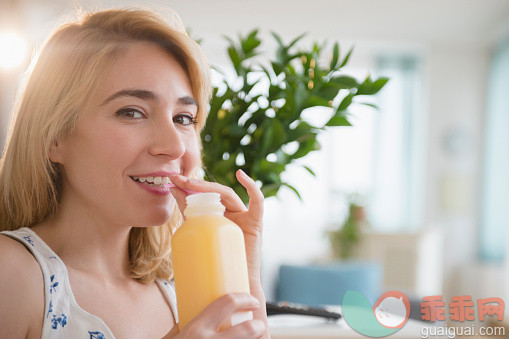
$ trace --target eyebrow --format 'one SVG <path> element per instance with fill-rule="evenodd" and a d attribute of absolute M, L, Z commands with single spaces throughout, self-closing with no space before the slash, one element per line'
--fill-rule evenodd
<path fill-rule="evenodd" d="M 123 89 L 113 94 L 106 99 L 100 106 L 104 105 L 119 97 L 128 96 L 135 97 L 146 100 L 150 100 L 156 102 L 160 102 L 159 96 L 153 92 L 148 90 L 136 89 Z M 178 98 L 177 103 L 180 105 L 194 105 L 199 110 L 199 105 L 197 101 L 193 97 L 189 96 L 185 96 Z"/>

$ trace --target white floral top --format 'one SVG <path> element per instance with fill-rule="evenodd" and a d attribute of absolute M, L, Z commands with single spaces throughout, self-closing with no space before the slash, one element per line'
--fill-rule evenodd
<path fill-rule="evenodd" d="M 40 265 L 44 279 L 45 313 L 41 338 L 45 339 L 49 338 L 98 339 L 113 339 L 114 335 L 102 319 L 87 312 L 78 305 L 70 286 L 68 274 L 65 264 L 41 238 L 29 228 L 25 227 L 14 231 L 4 231 L 0 232 L 24 244 L 34 256 Z M 163 279 L 156 279 L 157 283 L 170 304 L 176 322 L 178 322 L 175 291 L 173 284 Z"/>

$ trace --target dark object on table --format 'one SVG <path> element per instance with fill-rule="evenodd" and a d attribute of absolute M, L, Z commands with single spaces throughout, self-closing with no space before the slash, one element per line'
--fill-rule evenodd
<path fill-rule="evenodd" d="M 324 308 L 316 307 L 310 307 L 306 305 L 302 304 L 292 303 L 282 301 L 277 303 L 269 302 L 266 303 L 267 313 L 268 316 L 272 315 L 281 314 L 287 314 L 306 315 L 323 317 L 329 320 L 334 321 L 341 318 L 341 314 L 334 312 L 328 311 Z"/>

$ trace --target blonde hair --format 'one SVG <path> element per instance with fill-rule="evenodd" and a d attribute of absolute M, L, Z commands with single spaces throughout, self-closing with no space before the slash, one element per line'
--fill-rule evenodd
<path fill-rule="evenodd" d="M 13 230 L 34 225 L 47 219 L 58 211 L 62 187 L 62 177 L 60 165 L 50 161 L 48 154 L 51 145 L 74 129 L 79 113 L 85 105 L 105 70 L 125 50 L 128 43 L 136 41 L 147 41 L 161 46 L 177 59 L 188 75 L 194 96 L 199 105 L 196 128 L 198 133 L 202 130 L 207 114 L 208 101 L 211 94 L 209 67 L 201 48 L 179 27 L 172 26 L 159 15 L 149 10 L 135 8 L 106 10 L 81 14 L 81 19 L 61 25 L 50 36 L 27 73 L 27 80 L 15 107 L 5 150 L 0 162 L 0 230 Z M 153 282 L 157 278 L 170 279 L 172 274 L 170 239 L 175 230 L 183 220 L 176 206 L 172 217 L 165 225 L 131 229 L 129 240 L 129 249 L 131 277 L 145 283 Z M 175 20 L 175 13 L 170 19 Z"/>

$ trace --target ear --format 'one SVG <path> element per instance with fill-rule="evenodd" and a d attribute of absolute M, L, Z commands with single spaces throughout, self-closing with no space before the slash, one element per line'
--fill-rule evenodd
<path fill-rule="evenodd" d="M 49 150 L 48 155 L 51 162 L 63 164 L 62 146 L 62 142 L 58 141 L 54 141 L 50 147 Z"/>

